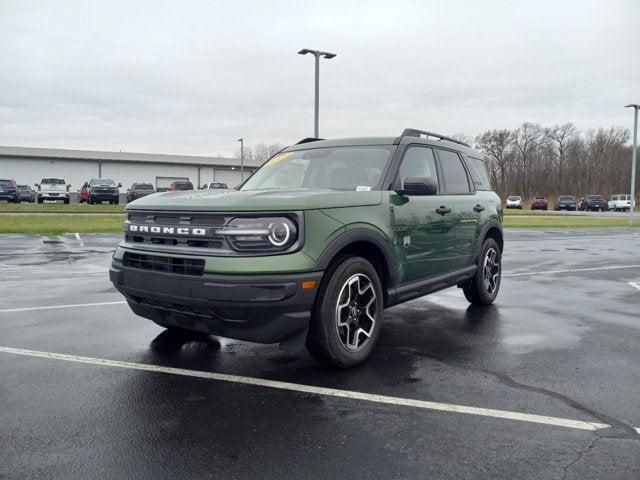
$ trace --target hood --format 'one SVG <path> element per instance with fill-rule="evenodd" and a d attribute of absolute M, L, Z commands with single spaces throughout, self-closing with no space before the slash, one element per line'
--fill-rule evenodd
<path fill-rule="evenodd" d="M 214 211 L 287 211 L 375 205 L 381 203 L 382 191 L 357 192 L 353 191 L 316 190 L 297 190 L 254 190 L 248 191 L 226 190 L 206 190 L 163 192 L 145 196 L 127 205 L 127 210 L 141 209 L 146 210 Z"/>

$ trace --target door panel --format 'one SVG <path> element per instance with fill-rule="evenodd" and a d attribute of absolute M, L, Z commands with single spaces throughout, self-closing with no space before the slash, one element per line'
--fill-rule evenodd
<path fill-rule="evenodd" d="M 402 251 L 402 265 L 399 279 L 401 283 L 413 282 L 443 273 L 451 269 L 450 262 L 454 237 L 453 221 L 454 215 L 453 211 L 440 214 L 435 211 L 445 205 L 439 195 L 424 196 L 402 195 L 390 191 L 390 201 L 394 208 L 394 224 L 397 242 Z M 438 175 L 435 158 L 431 148 L 419 146 L 409 146 L 405 152 L 398 174 L 396 185 L 400 190 L 408 176 L 426 176 L 438 179 Z"/>
<path fill-rule="evenodd" d="M 459 155 L 453 151 L 437 149 L 438 158 L 443 177 L 443 187 L 445 195 L 442 197 L 444 202 L 452 206 L 454 210 L 454 237 L 453 241 L 454 249 L 451 257 L 454 268 L 463 268 L 473 264 L 477 248 L 477 240 L 479 232 L 481 213 L 486 207 L 484 200 L 478 195 L 471 192 L 471 185 L 465 168 Z"/>

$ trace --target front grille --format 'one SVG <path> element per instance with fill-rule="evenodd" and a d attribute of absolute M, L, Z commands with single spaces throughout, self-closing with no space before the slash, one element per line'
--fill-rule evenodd
<path fill-rule="evenodd" d="M 180 247 L 208 249 L 222 249 L 226 247 L 223 237 L 213 234 L 214 229 L 223 226 L 230 219 L 222 215 L 199 213 L 188 213 L 148 212 L 128 212 L 127 217 L 127 222 L 134 225 L 151 227 L 198 228 L 206 229 L 208 235 L 181 235 L 146 231 L 140 232 L 125 231 L 125 241 L 132 243 Z"/>
<path fill-rule="evenodd" d="M 123 259 L 123 265 L 135 269 L 183 275 L 202 276 L 204 272 L 204 265 L 205 263 L 203 259 L 195 259 L 150 255 L 126 252 Z"/>

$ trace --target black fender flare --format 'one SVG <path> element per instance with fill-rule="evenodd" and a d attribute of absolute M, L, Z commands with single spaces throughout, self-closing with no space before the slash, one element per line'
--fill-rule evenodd
<path fill-rule="evenodd" d="M 479 236 L 479 250 L 476 255 L 476 261 L 479 255 L 482 248 L 482 244 L 488 232 L 491 228 L 495 228 L 499 230 L 503 239 L 504 239 L 503 227 L 499 219 L 495 217 L 491 217 L 485 224 L 482 229 Z M 502 251 L 504 248 L 502 246 Z"/>
<path fill-rule="evenodd" d="M 353 243 L 361 241 L 365 241 L 373 244 L 381 251 L 384 258 L 387 278 L 388 282 L 387 288 L 394 286 L 396 281 L 396 271 L 392 268 L 397 262 L 395 259 L 396 255 L 389 243 L 381 234 L 369 229 L 363 228 L 355 228 L 348 231 L 334 239 L 325 249 L 317 261 L 315 266 L 315 270 L 326 270 L 337 253 L 344 248 Z"/>

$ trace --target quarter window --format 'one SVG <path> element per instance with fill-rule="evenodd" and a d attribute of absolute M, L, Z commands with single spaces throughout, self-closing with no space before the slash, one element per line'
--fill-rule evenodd
<path fill-rule="evenodd" d="M 436 164 L 432 148 L 420 147 L 409 147 L 405 153 L 399 171 L 398 178 L 401 188 L 404 189 L 404 183 L 407 178 L 419 176 L 426 177 L 430 177 L 437 181 L 437 175 Z"/>
<path fill-rule="evenodd" d="M 466 194 L 470 193 L 469 183 L 466 171 L 458 154 L 454 152 L 445 150 L 439 150 L 438 152 L 441 162 L 440 161 L 444 179 L 445 192 L 449 194 Z"/>

